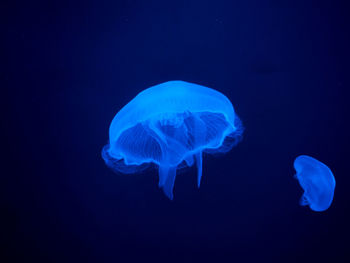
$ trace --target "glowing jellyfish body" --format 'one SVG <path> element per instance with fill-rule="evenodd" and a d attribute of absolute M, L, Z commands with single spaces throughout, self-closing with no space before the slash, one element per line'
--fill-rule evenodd
<path fill-rule="evenodd" d="M 218 91 L 202 86 L 182 81 L 170 81 L 149 88 L 141 92 L 117 113 L 110 126 L 109 133 L 109 143 L 102 149 L 102 156 L 107 165 L 115 171 L 125 173 L 134 173 L 147 167 L 147 164 L 153 163 L 159 166 L 159 184 L 168 198 L 173 199 L 173 188 L 177 169 L 186 166 L 192 166 L 195 162 L 197 167 L 198 186 L 199 188 L 202 174 L 202 153 L 228 152 L 241 138 L 243 129 L 240 120 L 236 115 L 233 107 L 228 98 Z"/>
<path fill-rule="evenodd" d="M 304 191 L 304 193 L 300 201 L 300 205 L 308 205 L 314 211 L 323 211 L 329 208 L 332 202 L 334 193 L 335 185 L 335 179 L 332 172 L 326 165 L 319 161 L 309 156 L 301 155 L 296 158 L 294 162 L 294 167 L 297 173 L 296 173 L 295 177 L 299 182 Z"/>

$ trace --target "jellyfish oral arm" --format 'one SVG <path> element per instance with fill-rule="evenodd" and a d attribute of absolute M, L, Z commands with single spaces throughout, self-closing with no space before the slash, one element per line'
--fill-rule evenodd
<path fill-rule="evenodd" d="M 202 152 L 200 152 L 202 151 L 198 152 L 195 156 L 197 168 L 197 185 L 199 189 L 201 181 L 202 173 Z"/>
<path fill-rule="evenodd" d="M 176 176 L 176 172 L 177 168 L 176 166 L 164 166 L 160 165 L 159 168 L 159 187 L 163 189 L 163 191 L 167 197 L 171 200 L 173 200 L 173 189 Z"/>

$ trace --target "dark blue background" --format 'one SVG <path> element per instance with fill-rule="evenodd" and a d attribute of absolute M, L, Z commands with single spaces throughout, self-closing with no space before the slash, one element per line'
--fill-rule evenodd
<path fill-rule="evenodd" d="M 4 52 L 1 64 L 2 80 L 2 145 L 4 165 L 1 174 L 2 262 L 178 262 L 345 262 L 350 259 L 349 242 L 349 111 L 348 103 L 349 73 L 349 34 L 346 5 L 339 1 L 176 1 L 123 1 L 45 2 L 13 1 L 1 2 Z M 156 84 L 173 79 L 185 80 L 214 88 L 229 96 L 246 129 L 243 141 L 228 154 L 220 157 L 205 156 L 201 189 L 196 189 L 196 168 L 190 168 L 176 177 L 174 201 L 169 201 L 157 186 L 157 172 L 153 170 L 134 176 L 122 176 L 111 173 L 101 158 L 100 149 L 107 143 L 109 123 L 117 112 L 141 90 Z M 334 172 L 337 182 L 334 201 L 330 209 L 322 213 L 316 213 L 298 204 L 302 191 L 294 177 L 293 161 L 299 154 L 308 154 L 326 163 Z"/>

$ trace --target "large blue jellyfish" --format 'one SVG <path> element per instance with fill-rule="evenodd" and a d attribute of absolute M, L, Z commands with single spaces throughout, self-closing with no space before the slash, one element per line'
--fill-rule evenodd
<path fill-rule="evenodd" d="M 330 169 L 326 165 L 319 161 L 309 156 L 301 155 L 296 158 L 294 162 L 294 167 L 297 173 L 296 173 L 295 177 L 299 182 L 304 191 L 304 193 L 300 201 L 300 205 L 308 205 L 314 211 L 323 211 L 329 208 L 332 202 L 334 194 L 335 184 L 335 179 Z"/>
<path fill-rule="evenodd" d="M 240 140 L 243 130 L 241 123 L 229 99 L 221 93 L 210 88 L 182 81 L 170 81 L 149 88 L 141 92 L 117 113 L 112 122 L 109 129 L 109 143 L 102 149 L 102 156 L 107 165 L 115 171 L 128 174 L 137 172 L 146 168 L 151 163 L 158 165 L 159 169 L 159 184 L 168 198 L 173 199 L 173 188 L 177 169 L 187 166 L 191 166 L 196 163 L 198 174 L 197 184 L 199 188 L 202 174 L 202 152 L 212 153 L 229 151 Z"/>

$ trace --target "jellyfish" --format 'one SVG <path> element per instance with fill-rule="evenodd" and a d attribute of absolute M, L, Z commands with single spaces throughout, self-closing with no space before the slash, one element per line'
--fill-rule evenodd
<path fill-rule="evenodd" d="M 334 176 L 330 169 L 326 165 L 319 161 L 309 156 L 301 155 L 296 158 L 294 162 L 294 167 L 296 171 L 295 177 L 299 182 L 304 191 L 299 203 L 304 206 L 307 205 L 314 211 L 324 211 L 328 209 L 332 202 L 334 194 L 335 185 L 336 185 Z"/>
<path fill-rule="evenodd" d="M 133 174 L 145 169 L 151 164 L 158 167 L 159 181 L 159 186 L 169 199 L 173 200 L 173 190 L 177 169 L 197 165 L 197 185 L 199 189 L 202 175 L 202 159 L 203 153 L 226 153 L 242 139 L 243 127 L 239 118 L 236 114 L 230 100 L 223 94 L 213 89 L 183 81 L 169 81 L 152 87 L 142 91 L 116 114 L 110 125 L 109 132 L 109 143 L 102 148 L 102 156 L 107 166 L 118 173 Z"/>

